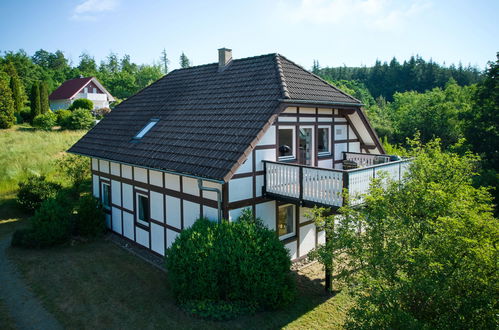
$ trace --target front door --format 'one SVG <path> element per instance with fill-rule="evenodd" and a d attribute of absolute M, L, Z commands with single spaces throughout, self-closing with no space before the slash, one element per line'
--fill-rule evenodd
<path fill-rule="evenodd" d="M 299 143 L 298 162 L 303 165 L 313 166 L 314 155 L 313 146 L 313 127 L 299 127 Z"/>

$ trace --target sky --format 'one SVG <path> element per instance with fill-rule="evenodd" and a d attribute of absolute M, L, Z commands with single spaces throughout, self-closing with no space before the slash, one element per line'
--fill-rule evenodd
<path fill-rule="evenodd" d="M 395 56 L 401 62 L 416 54 L 441 64 L 462 63 L 483 69 L 499 50 L 499 0 L 474 0 L 470 1 L 448 0 L 255 0 L 251 1 L 195 0 L 172 1 L 168 0 L 22 0 L 0 0 L 0 52 L 23 49 L 30 55 L 42 48 L 51 52 L 61 50 L 77 66 L 81 52 L 87 52 L 99 62 L 111 52 L 130 55 L 133 62 L 144 64 L 158 63 L 162 50 L 166 49 L 172 69 L 179 67 L 179 56 L 183 51 L 195 65 L 217 62 L 217 49 L 223 47 L 232 48 L 234 59 L 277 52 L 307 68 L 311 68 L 314 60 L 318 60 L 321 67 L 373 65 L 376 60 L 389 61 Z"/>

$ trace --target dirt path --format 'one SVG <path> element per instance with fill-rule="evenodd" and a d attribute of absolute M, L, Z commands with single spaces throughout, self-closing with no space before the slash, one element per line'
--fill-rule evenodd
<path fill-rule="evenodd" d="M 63 329 L 58 322 L 41 304 L 31 291 L 23 282 L 19 274 L 12 263 L 8 259 L 6 255 L 6 250 L 10 243 L 10 237 L 0 239 L 0 298 L 4 301 L 9 313 L 16 323 L 16 326 L 20 329 Z"/>

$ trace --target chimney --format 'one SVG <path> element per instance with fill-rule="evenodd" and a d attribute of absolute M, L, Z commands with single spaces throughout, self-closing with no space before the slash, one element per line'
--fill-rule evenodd
<path fill-rule="evenodd" d="M 230 64 L 232 60 L 232 50 L 227 48 L 220 48 L 219 50 L 218 48 L 219 56 L 219 71 L 222 71 L 226 69 Z"/>

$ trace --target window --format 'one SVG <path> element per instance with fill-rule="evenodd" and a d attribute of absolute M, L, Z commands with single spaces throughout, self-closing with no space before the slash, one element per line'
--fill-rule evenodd
<path fill-rule="evenodd" d="M 93 93 L 97 93 L 97 90 L 94 86 L 93 91 Z"/>
<path fill-rule="evenodd" d="M 279 159 L 291 159 L 295 158 L 295 152 L 294 154 L 295 146 L 295 131 L 294 127 L 280 127 L 278 131 L 279 155 Z"/>
<path fill-rule="evenodd" d="M 110 190 L 110 186 L 108 183 L 102 182 L 101 183 L 101 201 L 103 205 L 104 209 L 110 210 L 111 206 Z"/>
<path fill-rule="evenodd" d="M 135 139 L 140 139 L 150 130 L 156 125 L 159 120 L 160 119 L 151 119 L 147 125 L 143 128 L 139 132 L 134 138 Z"/>
<path fill-rule="evenodd" d="M 282 205 L 278 207 L 278 232 L 280 239 L 285 239 L 291 237 L 295 235 L 295 206 L 291 204 L 285 204 L 287 205 Z"/>
<path fill-rule="evenodd" d="M 331 154 L 330 143 L 331 138 L 330 133 L 330 128 L 328 127 L 319 127 L 318 130 L 318 154 L 321 155 L 327 155 Z"/>
<path fill-rule="evenodd" d="M 84 89 L 84 93 L 88 93 L 88 89 L 86 86 Z"/>
<path fill-rule="evenodd" d="M 137 222 L 143 225 L 149 225 L 149 200 L 148 196 L 141 194 L 136 193 L 136 198 L 136 216 Z"/>

